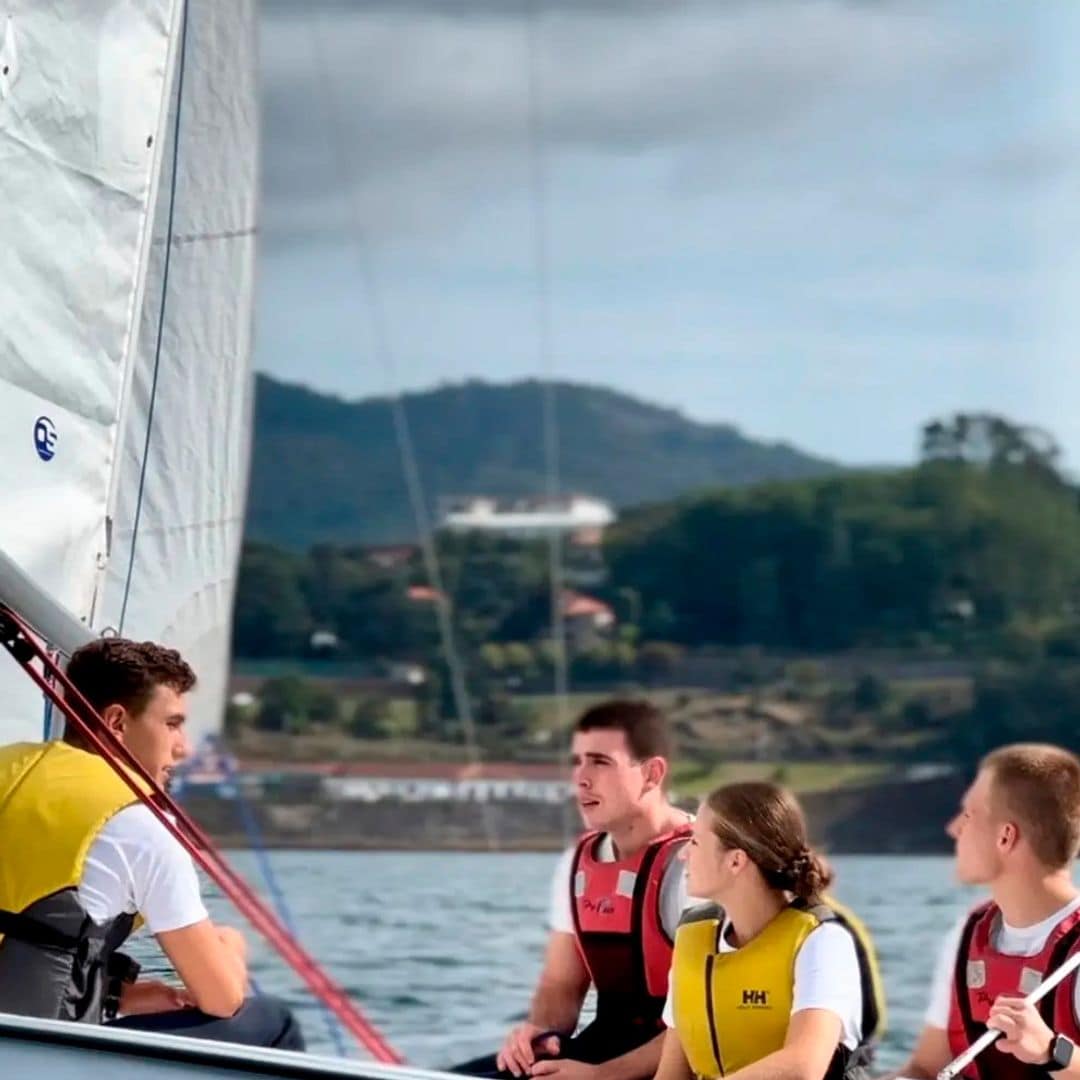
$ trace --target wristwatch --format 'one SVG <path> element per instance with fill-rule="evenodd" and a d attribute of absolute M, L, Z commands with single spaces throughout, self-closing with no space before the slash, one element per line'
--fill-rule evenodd
<path fill-rule="evenodd" d="M 1070 1066 L 1076 1045 L 1067 1037 L 1056 1033 L 1049 1048 L 1049 1059 L 1044 1068 L 1049 1072 L 1060 1071 Z"/>

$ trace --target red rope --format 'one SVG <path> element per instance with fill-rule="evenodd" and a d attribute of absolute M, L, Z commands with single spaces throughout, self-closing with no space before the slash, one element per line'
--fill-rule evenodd
<path fill-rule="evenodd" d="M 68 721 L 75 724 L 86 741 L 100 754 L 243 914 L 377 1061 L 400 1065 L 403 1059 L 352 1003 L 345 990 L 330 977 L 284 927 L 253 890 L 221 857 L 206 834 L 145 770 L 126 747 L 103 724 L 100 718 L 58 665 L 54 663 L 22 618 L 0 603 L 0 635 L 3 645 Z M 151 789 L 147 796 L 136 777 Z M 41 663 L 42 672 L 32 666 L 35 659 Z M 94 725 L 83 716 L 97 720 Z"/>

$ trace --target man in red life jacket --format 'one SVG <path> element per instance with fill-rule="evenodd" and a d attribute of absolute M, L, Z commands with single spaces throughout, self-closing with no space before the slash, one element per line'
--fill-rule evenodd
<path fill-rule="evenodd" d="M 547 953 L 526 1021 L 509 1031 L 497 1056 L 458 1066 L 457 1071 L 478 1075 L 529 1075 L 557 1080 L 634 1080 L 652 1076 L 658 1064 L 664 1029 L 662 1019 L 674 934 L 686 902 L 684 863 L 674 856 L 688 839 L 690 815 L 670 805 L 665 791 L 672 745 L 665 717 L 648 702 L 616 700 L 591 708 L 576 721 L 572 744 L 573 786 L 587 832 L 562 856 L 553 879 Z M 590 983 L 597 989 L 597 1017 L 579 1034 L 574 1034 Z"/>
<path fill-rule="evenodd" d="M 902 1075 L 929 1079 L 991 1026 L 1004 1033 L 964 1074 L 974 1080 L 1032 1080 L 1050 1070 L 1066 1080 L 1080 1080 L 1080 1054 L 1073 1051 L 1080 1038 L 1080 985 L 1072 974 L 1036 1006 L 1024 1005 L 1022 999 L 1077 948 L 1080 937 L 1080 892 L 1072 881 L 1073 862 L 1080 846 L 1080 760 L 1065 750 L 1048 745 L 1024 744 L 1003 747 L 985 758 L 948 831 L 955 842 L 957 875 L 962 883 L 988 885 L 991 898 L 964 918 L 947 938 L 938 964 L 923 1033 Z"/>

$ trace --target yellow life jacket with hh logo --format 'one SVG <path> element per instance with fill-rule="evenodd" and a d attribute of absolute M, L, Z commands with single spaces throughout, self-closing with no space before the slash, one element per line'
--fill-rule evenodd
<path fill-rule="evenodd" d="M 77 900 L 87 853 L 104 825 L 120 810 L 139 801 L 137 795 L 103 758 L 62 742 L 16 744 L 0 747 L 0 1011 L 39 1017 L 97 1022 L 101 1017 L 107 978 L 121 966 L 116 950 L 131 932 L 136 917 L 125 913 L 103 925 L 95 924 Z"/>
<path fill-rule="evenodd" d="M 784 1047 L 793 1003 L 795 960 L 808 935 L 825 921 L 838 921 L 853 935 L 859 960 L 863 1003 L 862 1046 L 855 1052 L 840 1044 L 827 1074 L 828 1080 L 852 1076 L 870 1060 L 869 1043 L 883 1031 L 884 1006 L 874 949 L 864 928 L 852 914 L 831 901 L 811 908 L 797 902 L 782 910 L 754 939 L 733 952 L 719 952 L 719 938 L 723 924 L 722 914 L 714 904 L 687 911 L 676 934 L 672 972 L 672 985 L 675 1026 L 688 1063 L 697 1076 L 713 1080 L 754 1062 Z"/>

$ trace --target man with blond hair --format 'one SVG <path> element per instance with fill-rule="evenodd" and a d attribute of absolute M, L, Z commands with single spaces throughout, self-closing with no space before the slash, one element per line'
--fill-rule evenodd
<path fill-rule="evenodd" d="M 1080 759 L 1056 745 L 1018 744 L 999 748 L 984 759 L 947 831 L 955 843 L 957 876 L 962 883 L 987 886 L 991 897 L 959 922 L 947 938 L 939 958 L 923 1032 L 901 1074 L 929 1080 L 991 1026 L 1004 1034 L 963 1074 L 976 1080 L 1031 1080 L 1045 1072 L 1058 1072 L 1064 1080 L 1080 1080 L 1080 1054 L 1073 1051 L 1080 1038 L 1080 985 L 1073 974 L 1036 1005 L 1025 1005 L 1023 998 L 1070 955 L 1080 944 L 1080 893 L 1072 879 L 1073 862 L 1080 846 Z"/>

